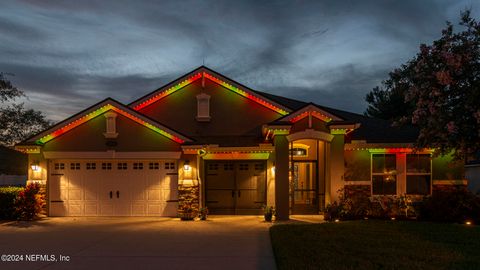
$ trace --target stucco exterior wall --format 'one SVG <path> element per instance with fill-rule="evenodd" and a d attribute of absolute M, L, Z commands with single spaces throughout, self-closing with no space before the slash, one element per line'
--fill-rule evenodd
<path fill-rule="evenodd" d="M 275 120 L 281 116 L 280 114 L 238 94 L 231 91 L 207 79 L 203 88 L 200 79 L 178 91 L 140 110 L 140 112 L 182 133 L 191 136 L 217 136 L 234 135 L 261 134 L 261 125 Z M 202 93 L 204 93 L 210 96 L 210 112 L 211 120 L 207 122 L 200 122 L 195 119 L 197 112 L 197 100 L 196 96 Z"/>
<path fill-rule="evenodd" d="M 95 118 L 54 139 L 46 143 L 43 147 L 43 151 L 105 151 L 110 150 L 131 152 L 146 151 L 180 151 L 180 145 L 166 137 L 140 124 L 121 115 L 118 115 L 116 121 L 116 129 L 119 134 L 114 141 L 118 144 L 115 146 L 107 146 L 107 140 L 103 134 L 106 130 L 106 119 L 104 115 L 100 115 Z"/>

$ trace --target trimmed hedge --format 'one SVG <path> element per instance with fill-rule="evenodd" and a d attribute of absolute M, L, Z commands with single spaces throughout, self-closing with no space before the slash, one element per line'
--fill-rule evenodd
<path fill-rule="evenodd" d="M 15 202 L 16 204 L 16 199 L 21 191 L 25 188 L 22 187 L 0 187 L 0 220 L 11 220 L 16 219 L 19 217 L 17 216 Z"/>

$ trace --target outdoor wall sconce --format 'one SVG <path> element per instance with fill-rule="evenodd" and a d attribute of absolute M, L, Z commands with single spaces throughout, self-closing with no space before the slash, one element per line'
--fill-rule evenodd
<path fill-rule="evenodd" d="M 184 167 L 183 167 L 185 171 L 190 171 L 191 169 L 191 167 L 189 163 L 189 160 L 185 160 L 184 165 Z"/>
<path fill-rule="evenodd" d="M 31 164 L 31 167 L 32 171 L 36 172 L 40 171 L 40 167 L 38 163 L 39 162 L 35 162 Z"/>

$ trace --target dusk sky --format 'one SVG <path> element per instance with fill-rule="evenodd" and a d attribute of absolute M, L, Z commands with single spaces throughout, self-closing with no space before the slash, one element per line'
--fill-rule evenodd
<path fill-rule="evenodd" d="M 439 37 L 446 20 L 458 22 L 460 11 L 469 8 L 476 19 L 480 16 L 480 2 L 471 0 L 460 1 L 379 1 L 170 1 L 84 1 L 32 1 L 1 1 L 0 6 L 0 72 L 16 74 L 10 80 L 27 94 L 26 106 L 43 111 L 49 119 L 56 121 L 63 119 L 107 97 L 111 97 L 126 103 L 144 95 L 203 64 L 253 89 L 355 112 L 362 113 L 366 106 L 364 95 L 387 77 L 389 72 L 414 56 L 420 43 L 428 43 Z"/>

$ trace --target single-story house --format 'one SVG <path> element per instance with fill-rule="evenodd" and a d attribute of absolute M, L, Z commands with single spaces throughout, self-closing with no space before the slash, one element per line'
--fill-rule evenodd
<path fill-rule="evenodd" d="M 318 214 L 331 202 L 338 198 L 338 191 L 343 188 L 374 195 L 428 195 L 435 189 L 467 184 L 463 177 L 463 164 L 452 163 L 449 156 L 432 158 L 432 150 L 414 151 L 412 147 L 418 133 L 415 127 L 392 127 L 390 122 L 332 108 L 253 90 L 206 67 L 202 66 L 127 105 L 110 98 L 103 100 L 17 145 L 16 149 L 28 154 L 29 160 L 28 180 L 46 184 L 48 215 L 53 216 L 176 216 L 179 206 L 186 197 L 192 203 L 207 206 L 212 214 L 259 214 L 263 205 L 275 206 L 278 219 L 287 219 L 290 214 Z M 187 186 L 193 194 L 193 198 L 180 194 Z"/>

